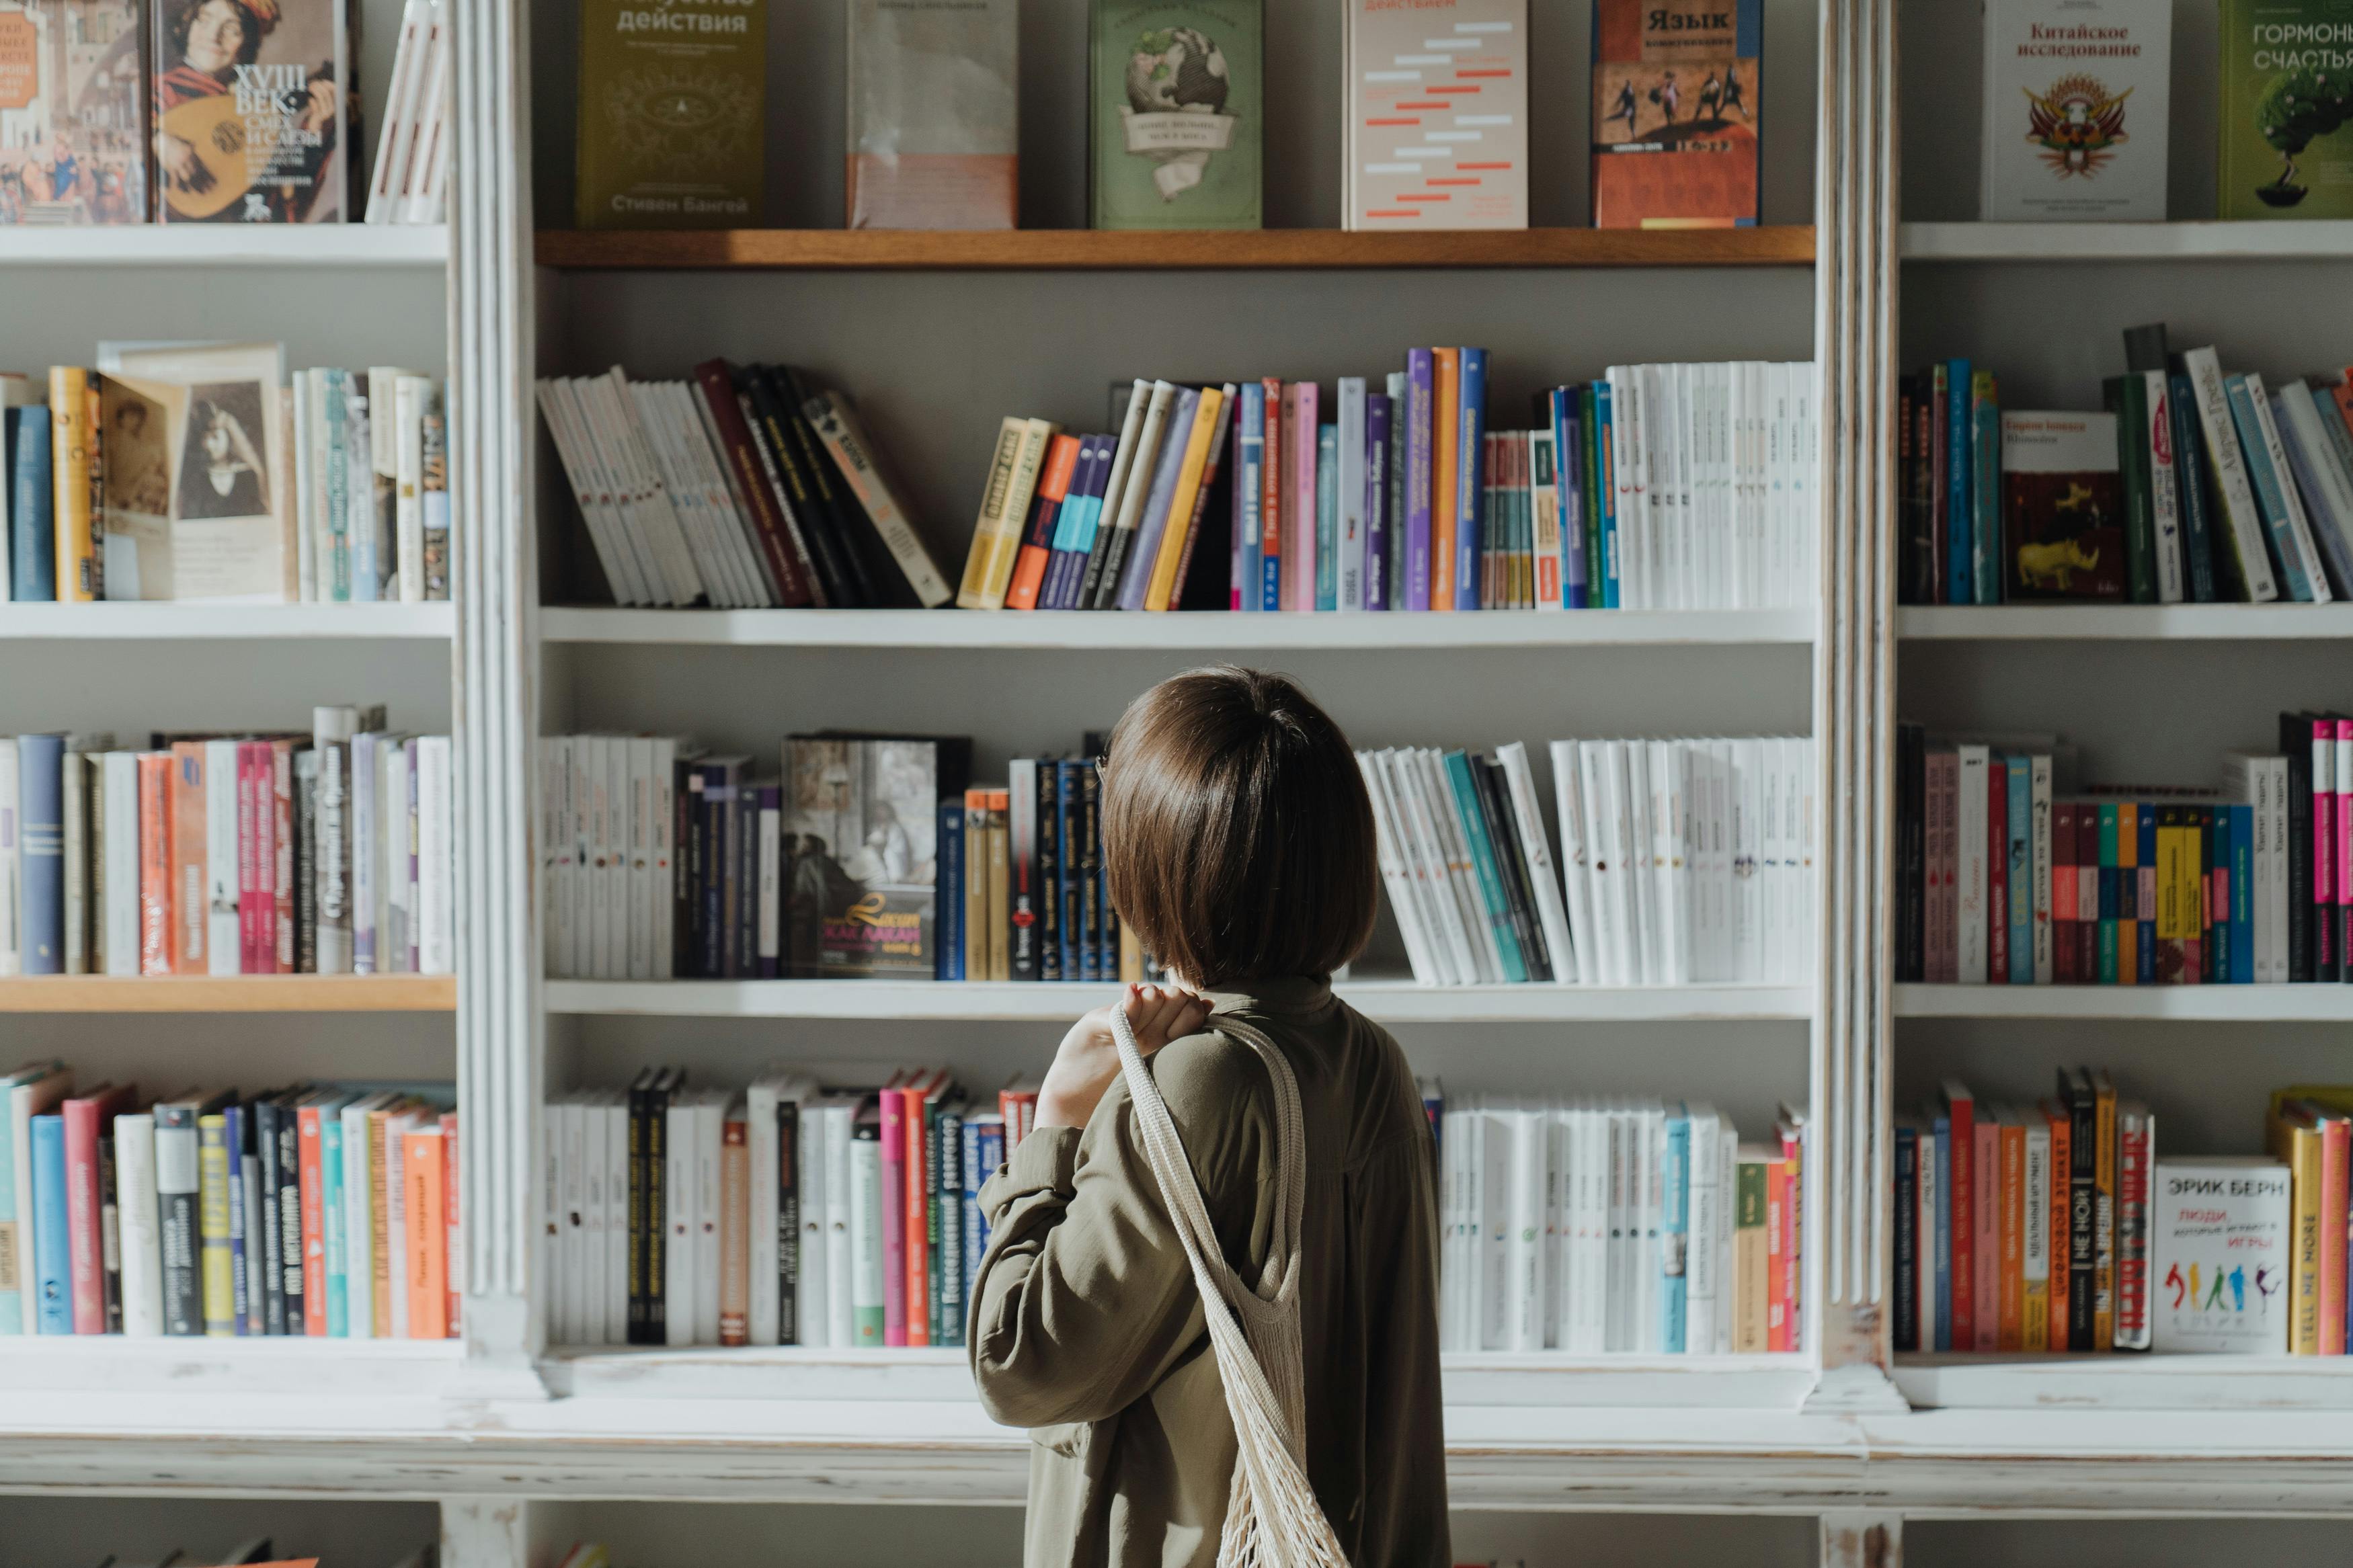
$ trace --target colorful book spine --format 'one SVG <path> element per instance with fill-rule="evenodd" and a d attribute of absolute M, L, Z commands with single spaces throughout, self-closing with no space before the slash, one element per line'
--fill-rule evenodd
<path fill-rule="evenodd" d="M 1438 424 L 1435 403 L 1439 391 L 1435 352 L 1416 348 L 1408 353 L 1406 419 L 1404 437 L 1405 542 L 1404 609 L 1423 612 L 1432 608 L 1435 570 L 1432 557 L 1435 539 L 1433 493 L 1438 458 Z"/>
<path fill-rule="evenodd" d="M 881 1131 L 879 1154 L 879 1206 L 872 1218 L 881 1234 L 882 1343 L 896 1348 L 907 1344 L 906 1269 L 904 1214 L 905 1144 L 904 1104 L 894 1088 L 885 1088 L 881 1096 Z"/>
<path fill-rule="evenodd" d="M 1365 510 L 1366 524 L 1364 608 L 1374 613 L 1392 609 L 1393 583 L 1388 568 L 1390 540 L 1398 522 L 1390 510 L 1391 492 L 1390 466 L 1394 458 L 1395 404 L 1383 393 L 1369 393 L 1366 399 Z"/>
<path fill-rule="evenodd" d="M 1455 486 L 1453 608 L 1461 611 L 1481 609 L 1482 558 L 1486 546 L 1487 351 L 1465 346 L 1456 351 L 1458 384 L 1455 404 L 1457 481 Z"/>
<path fill-rule="evenodd" d="M 44 1336 L 74 1332 L 71 1290 L 71 1252 L 64 1117 L 61 1113 L 33 1115 L 27 1123 L 33 1241 L 31 1250 L 32 1331 Z"/>

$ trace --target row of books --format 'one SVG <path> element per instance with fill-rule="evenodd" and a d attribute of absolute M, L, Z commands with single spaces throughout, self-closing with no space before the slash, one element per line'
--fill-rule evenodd
<path fill-rule="evenodd" d="M 2348 1285 L 2348 1173 L 2353 1156 L 2353 1087 L 2295 1086 L 2273 1092 L 2266 1115 L 2264 1157 L 2159 1157 L 2155 1116 L 2144 1103 L 2121 1098 L 2107 1070 L 2059 1068 L 2054 1094 L 2030 1104 L 1985 1104 L 1959 1081 L 1947 1081 L 1933 1101 L 1895 1124 L 1894 1344 L 1899 1351 L 2219 1352 L 2345 1355 L 2353 1295 Z"/>
<path fill-rule="evenodd" d="M 2108 600 L 2140 604 L 2325 602 L 2347 596 L 2353 581 L 2353 373 L 2337 371 L 2270 388 L 2257 373 L 2224 374 L 2212 347 L 2169 353 L 2163 323 L 2126 332 L 2126 374 L 2106 381 L 2105 412 L 2004 411 L 1994 375 L 1961 359 L 1938 363 L 1899 384 L 1899 461 L 1903 471 L 1901 593 L 1909 604 L 1986 604 L 2052 600 Z"/>
<path fill-rule="evenodd" d="M 748 607 L 934 607 L 951 595 L 849 399 L 790 366 L 735 365 L 716 358 L 698 365 L 690 382 L 631 382 L 617 366 L 600 376 L 541 378 L 538 402 L 613 599 L 622 605 Z"/>
<path fill-rule="evenodd" d="M 450 500 L 446 424 L 439 382 L 399 368 L 284 372 L 280 344 L 100 346 L 99 368 L 52 366 L 45 389 L 21 375 L 0 375 L 1 596 L 21 603 L 150 600 L 425 602 L 449 598 Z"/>
<path fill-rule="evenodd" d="M 1539 392 L 1528 431 L 1490 428 L 1488 351 L 1468 347 L 1409 350 L 1406 367 L 1378 382 L 1341 376 L 1328 402 L 1318 384 L 1266 381 L 1197 387 L 1139 379 L 1113 402 L 1114 434 L 1066 436 L 1051 419 L 1003 420 L 956 601 L 961 608 L 1167 610 L 1219 599 L 1216 581 L 1194 582 L 1226 532 L 1225 608 L 1250 611 L 1768 607 L 1807 602 L 1817 520 L 1815 379 L 1810 363 L 1648 364 L 1612 367 L 1602 381 Z"/>
<path fill-rule="evenodd" d="M 1344 226 L 1354 229 L 1525 228 L 1528 224 L 1532 41 L 1527 0 L 1463 0 L 1438 21 L 1378 0 L 1349 0 L 1344 24 Z M 1266 142 L 1270 58 L 1262 4 L 1092 0 L 1085 90 L 1049 89 L 1054 100 L 1085 105 L 1090 223 L 1104 229 L 1253 229 L 1262 223 L 1262 163 L 1284 151 Z M 847 13 L 845 221 L 849 228 L 1008 229 L 1018 225 L 1020 52 L 1014 0 L 967 0 L 911 37 L 884 0 L 851 0 Z M 1747 226 L 1757 222 L 1763 0 L 1729 0 L 1717 7 L 1663 7 L 1644 0 L 1599 0 L 1591 12 L 1589 154 L 1593 223 L 1605 227 Z M 649 108 L 616 109 L 642 71 L 683 69 L 660 52 L 683 30 L 619 0 L 597 0 L 582 15 L 575 213 L 582 228 L 760 226 L 768 61 L 765 15 L 715 16 L 695 30 L 696 58 L 679 85 L 728 109 L 686 126 Z"/>
<path fill-rule="evenodd" d="M 785 1344 L 845 1347 L 963 1345 L 967 1294 L 989 1237 L 977 1192 L 1034 1122 L 1037 1080 L 1018 1078 L 989 1103 L 969 1095 L 937 1067 L 896 1070 L 879 1085 L 829 1087 L 806 1072 L 777 1070 L 742 1089 L 692 1087 L 681 1068 L 644 1068 L 628 1089 L 568 1093 L 547 1105 L 547 1240 L 549 1338 L 556 1343 Z"/>
<path fill-rule="evenodd" d="M 116 749 L 112 736 L 47 733 L 0 738 L 0 974 L 215 975 L 287 973 L 452 973 L 455 961 L 455 873 L 450 739 L 388 731 L 383 708 L 319 707 L 310 734 L 192 737 L 156 733 L 146 751 Z"/>
<path fill-rule="evenodd" d="M 1951 984 L 2268 984 L 2353 981 L 2353 720 L 2303 712 L 2280 714 L 2277 753 L 2229 752 L 2217 787 L 2073 786 L 2073 750 L 2052 736 L 1943 740 L 1915 725 L 1899 725 L 1897 979 Z"/>
<path fill-rule="evenodd" d="M 167 1548 L 160 1555 L 143 1554 L 128 1557 L 111 1552 L 102 1556 L 96 1568 L 318 1568 L 320 1559 L 313 1557 L 297 1559 L 280 1556 L 269 1536 L 259 1536 L 238 1542 L 224 1552 L 201 1551 L 192 1553 L 184 1548 Z M 438 1557 L 438 1542 L 428 1542 L 394 1563 L 393 1568 L 437 1568 Z"/>
<path fill-rule="evenodd" d="M 1380 870 L 1416 978 L 1424 984 L 1545 983 L 1618 985 L 1792 980 L 1805 973 L 1812 948 L 1814 766 L 1810 746 L 1799 740 L 1557 742 L 1550 749 L 1561 850 L 1556 862 L 1525 745 L 1512 742 L 1489 755 L 1407 748 L 1357 752 L 1376 817 Z"/>
<path fill-rule="evenodd" d="M 1438 1085 L 1425 1079 L 1422 1091 L 1438 1126 L 1440 1174 L 1440 1344 L 1443 1350 L 1705 1355 L 1803 1351 L 1802 1199 L 1806 1113 L 1783 1106 L 1772 1144 L 1742 1144 L 1731 1121 L 1708 1106 L 1680 1101 L 1598 1100 L 1546 1101 L 1479 1095 L 1449 1108 Z"/>
<path fill-rule="evenodd" d="M 0 1278 L 0 1333 L 443 1339 L 459 1332 L 458 1117 L 449 1086 L 311 1085 L 245 1096 L 233 1089 L 182 1092 L 149 1101 L 132 1084 L 104 1083 L 79 1090 L 62 1061 L 31 1062 L 0 1079 L 7 1102 L 0 1143 L 0 1256 L 16 1266 Z"/>

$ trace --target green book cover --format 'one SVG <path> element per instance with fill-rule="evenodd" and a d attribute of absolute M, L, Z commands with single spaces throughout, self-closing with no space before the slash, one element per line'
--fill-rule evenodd
<path fill-rule="evenodd" d="M 761 218 L 767 29 L 766 0 L 583 0 L 581 18 L 575 196 L 576 223 L 583 228 L 717 228 L 756 226 Z"/>
<path fill-rule="evenodd" d="M 2218 216 L 2222 219 L 2342 218 L 2353 216 L 2353 0 L 2221 0 L 2221 38 Z"/>
<path fill-rule="evenodd" d="M 1261 182 L 1263 20 L 1260 0 L 1094 0 L 1091 14 L 1091 222 L 1099 229 L 1254 229 L 1262 226 Z"/>
<path fill-rule="evenodd" d="M 2145 381 L 2137 373 L 2108 379 L 2102 384 L 2106 409 L 2116 416 L 2118 457 L 2126 501 L 2126 599 L 2133 604 L 2159 603 L 2156 573 L 2152 457 L 2147 444 L 2148 415 Z"/>

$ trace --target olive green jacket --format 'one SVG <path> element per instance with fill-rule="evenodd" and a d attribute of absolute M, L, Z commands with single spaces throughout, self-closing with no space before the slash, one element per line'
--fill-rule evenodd
<path fill-rule="evenodd" d="M 1042 1129 L 1027 1138 L 979 1194 L 993 1234 L 972 1294 L 969 1353 L 981 1401 L 997 1421 L 1032 1428 L 1027 1568 L 1211 1568 L 1238 1450 L 1195 1282 L 1144 1152 L 1124 1079 L 1113 1082 L 1085 1130 Z M 1306 1193 L 1301 1244 L 1308 1477 L 1356 1568 L 1443 1568 L 1451 1563 L 1436 1317 L 1438 1246 L 1431 1133 L 1403 1051 L 1387 1033 L 1338 1001 L 1321 979 L 1290 979 L 1209 995 L 1216 1013 L 1246 1017 L 1282 1047 L 1297 1078 L 1304 1113 Z M 1271 1082 L 1250 1047 L 1216 1031 L 1171 1043 L 1149 1059 L 1230 1265 L 1245 1282 L 1261 1279 L 1277 1204 Z"/>

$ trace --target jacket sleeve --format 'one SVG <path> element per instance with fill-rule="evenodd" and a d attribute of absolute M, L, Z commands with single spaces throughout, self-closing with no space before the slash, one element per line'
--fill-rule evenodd
<path fill-rule="evenodd" d="M 1150 1391 L 1204 1335 L 1204 1319 L 1190 1268 L 1143 1149 L 1133 1102 L 1124 1080 L 1115 1080 L 1084 1131 L 1044 1128 L 1027 1137 L 979 1194 L 993 1232 L 974 1293 L 969 1356 L 982 1405 L 999 1423 L 1030 1427 L 1106 1419 Z M 1267 1148 L 1267 1079 L 1247 1048 L 1216 1035 L 1175 1042 L 1152 1058 L 1152 1068 L 1229 1258 L 1264 1247 L 1261 1155 Z"/>

